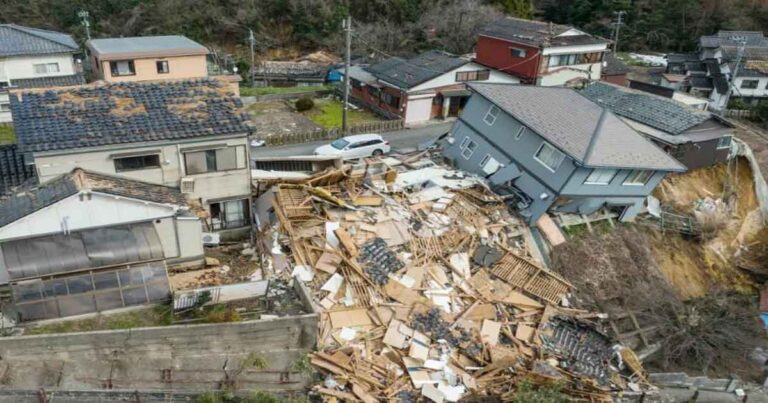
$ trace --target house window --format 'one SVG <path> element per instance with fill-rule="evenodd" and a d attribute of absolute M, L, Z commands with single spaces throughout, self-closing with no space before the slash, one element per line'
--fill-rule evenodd
<path fill-rule="evenodd" d="M 231 146 L 225 148 L 188 152 L 184 153 L 185 166 L 186 174 L 198 174 L 212 172 L 218 172 L 246 168 L 245 146 Z"/>
<path fill-rule="evenodd" d="M 597 185 L 608 185 L 612 181 L 618 171 L 614 169 L 603 169 L 595 168 L 591 172 L 584 182 L 584 184 Z"/>
<path fill-rule="evenodd" d="M 491 105 L 491 106 L 487 112 L 483 119 L 485 123 L 491 126 L 494 124 L 499 112 L 499 108 L 494 105 Z"/>
<path fill-rule="evenodd" d="M 134 61 L 110 61 L 110 69 L 112 77 L 123 76 L 131 76 L 136 74 L 135 72 Z"/>
<path fill-rule="evenodd" d="M 350 83 L 353 88 L 360 89 L 362 88 L 362 84 L 359 80 L 352 78 L 350 79 Z"/>
<path fill-rule="evenodd" d="M 598 52 L 595 52 L 591 53 L 587 53 L 579 54 L 578 57 L 577 64 L 584 64 L 599 63 L 602 59 L 602 53 Z"/>
<path fill-rule="evenodd" d="M 519 58 L 525 58 L 527 54 L 526 50 L 517 48 L 510 48 L 511 54 L 512 57 Z"/>
<path fill-rule="evenodd" d="M 653 171 L 647 170 L 634 170 L 630 172 L 630 173 L 624 181 L 623 185 L 639 186 L 643 186 L 647 184 L 649 180 L 653 175 Z"/>
<path fill-rule="evenodd" d="M 385 92 L 381 92 L 381 101 L 393 108 L 398 108 L 400 103 L 400 97 L 392 95 L 392 94 Z"/>
<path fill-rule="evenodd" d="M 0 112 L 10 112 L 10 103 L 0 103 Z"/>
<path fill-rule="evenodd" d="M 549 67 L 565 66 L 577 64 L 578 58 L 579 55 L 575 54 L 566 54 L 562 55 L 551 55 L 549 58 Z"/>
<path fill-rule="evenodd" d="M 474 143 L 476 142 L 470 140 L 469 142 L 463 150 L 462 152 L 462 156 L 466 159 L 470 159 L 477 147 L 477 143 Z"/>
<path fill-rule="evenodd" d="M 368 93 L 374 97 L 377 98 L 379 97 L 380 90 L 377 88 L 372 86 L 368 86 L 367 89 Z"/>
<path fill-rule="evenodd" d="M 169 62 L 165 60 L 161 60 L 156 62 L 157 73 L 160 74 L 168 74 L 169 72 Z"/>
<path fill-rule="evenodd" d="M 116 172 L 132 171 L 156 168 L 160 168 L 160 159 L 158 154 L 151 154 L 153 155 L 134 156 L 114 159 L 114 163 Z"/>
<path fill-rule="evenodd" d="M 525 126 L 521 126 L 515 136 L 515 139 L 518 140 L 522 137 L 526 129 L 526 127 Z"/>
<path fill-rule="evenodd" d="M 248 199 L 240 199 L 213 203 L 210 204 L 211 224 L 213 230 L 218 230 L 230 228 L 236 228 L 243 227 L 249 224 L 249 212 Z"/>
<path fill-rule="evenodd" d="M 59 64 L 57 63 L 42 63 L 40 64 L 33 64 L 33 67 L 35 74 L 43 74 L 56 73 L 60 71 Z"/>
<path fill-rule="evenodd" d="M 742 80 L 740 88 L 745 89 L 754 89 L 758 88 L 759 80 Z"/>
<path fill-rule="evenodd" d="M 466 71 L 456 73 L 456 82 L 477 81 L 484 81 L 489 79 L 490 74 L 490 70 L 485 69 L 487 70 Z"/>
<path fill-rule="evenodd" d="M 466 148 L 466 147 L 469 143 L 470 142 L 470 138 L 467 136 L 465 136 L 461 143 L 459 148 L 462 150 Z"/>
<path fill-rule="evenodd" d="M 548 169 L 553 172 L 557 170 L 565 157 L 564 153 L 563 153 L 553 146 L 544 141 L 536 153 L 534 158 Z"/>
<path fill-rule="evenodd" d="M 731 147 L 732 136 L 724 136 L 719 139 L 717 147 L 719 149 L 727 149 Z"/>

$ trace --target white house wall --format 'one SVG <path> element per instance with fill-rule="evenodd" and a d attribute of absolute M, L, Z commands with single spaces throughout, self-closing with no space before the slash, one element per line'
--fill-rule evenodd
<path fill-rule="evenodd" d="M 76 74 L 73 57 L 70 52 L 65 54 L 57 54 L 36 56 L 11 57 L 0 60 L 0 81 L 5 81 L 10 79 L 12 85 L 14 79 L 65 76 Z M 60 72 L 36 74 L 32 65 L 43 63 L 58 63 Z"/>
<path fill-rule="evenodd" d="M 539 85 L 544 86 L 561 86 L 573 79 L 582 78 L 594 80 L 598 80 L 601 76 L 602 67 L 601 63 L 594 63 L 592 64 L 585 64 L 566 66 L 553 67 L 550 69 L 561 69 L 553 73 L 549 73 L 541 77 Z"/>
<path fill-rule="evenodd" d="M 735 81 L 735 88 L 732 93 L 732 96 L 751 97 L 768 97 L 768 77 L 764 77 L 760 78 L 756 77 L 737 77 Z M 741 88 L 743 80 L 758 80 L 759 82 L 757 88 L 753 89 L 749 89 Z"/>
<path fill-rule="evenodd" d="M 463 84 L 466 82 L 456 82 L 456 72 L 483 70 L 489 70 L 489 68 L 475 63 L 468 63 L 458 68 L 443 74 L 433 79 L 411 88 L 408 92 L 415 92 L 444 87 L 459 84 Z M 480 81 L 482 83 L 507 83 L 516 84 L 520 82 L 519 78 L 491 69 L 490 70 L 490 75 L 488 80 Z"/>
<path fill-rule="evenodd" d="M 551 55 L 569 54 L 580 53 L 603 52 L 607 50 L 607 44 L 594 44 L 590 45 L 566 46 L 550 47 L 543 49 L 542 54 L 546 56 Z"/>
<path fill-rule="evenodd" d="M 67 228 L 71 231 L 96 227 L 111 226 L 126 223 L 153 220 L 173 216 L 175 212 L 175 207 L 128 199 L 96 193 L 92 193 L 90 199 L 76 194 L 0 228 L 0 241 L 18 238 L 23 238 L 63 232 Z"/>
<path fill-rule="evenodd" d="M 10 111 L 4 112 L 0 111 L 0 123 L 4 123 L 11 122 L 12 120 L 12 115 Z M 7 93 L 4 93 L 0 92 L 0 105 L 9 105 L 9 98 Z"/>

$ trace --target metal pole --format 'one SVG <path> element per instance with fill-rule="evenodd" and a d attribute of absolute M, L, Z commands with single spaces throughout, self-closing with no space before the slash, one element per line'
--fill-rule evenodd
<path fill-rule="evenodd" d="M 249 29 L 249 38 L 248 38 L 250 46 L 251 63 L 250 70 L 250 83 L 251 87 L 254 87 L 254 82 L 255 56 L 254 50 L 255 42 L 255 37 L 252 29 Z"/>
<path fill-rule="evenodd" d="M 91 40 L 90 27 L 89 16 L 89 12 L 85 10 L 78 11 L 78 15 L 81 19 L 84 26 L 86 30 L 86 34 L 87 40 Z"/>
<path fill-rule="evenodd" d="M 735 88 L 735 80 L 741 64 L 745 48 L 746 42 L 741 42 L 737 50 L 737 56 L 733 72 L 729 80 L 728 89 L 725 96 L 725 101 L 723 105 L 722 110 L 728 109 L 728 105 L 734 86 Z"/>
<path fill-rule="evenodd" d="M 616 27 L 615 28 L 614 49 L 614 53 L 615 55 L 618 51 L 619 41 L 620 32 L 620 28 L 622 24 L 622 18 L 625 13 L 627 12 L 623 11 L 614 12 L 615 15 L 616 13 L 617 18 L 617 22 L 615 23 Z"/>
<path fill-rule="evenodd" d="M 350 15 L 344 20 L 344 26 L 346 37 L 346 51 L 345 56 L 344 79 L 343 113 L 342 118 L 342 129 L 343 133 L 346 133 L 348 129 L 348 113 L 349 91 L 349 85 L 350 81 L 349 76 L 349 68 L 351 61 L 351 34 L 352 26 L 351 28 L 352 20 Z"/>

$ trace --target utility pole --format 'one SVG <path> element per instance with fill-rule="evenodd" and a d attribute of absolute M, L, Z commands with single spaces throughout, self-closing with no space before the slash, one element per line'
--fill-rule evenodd
<path fill-rule="evenodd" d="M 254 87 L 254 83 L 255 55 L 254 51 L 255 43 L 255 37 L 252 29 L 249 29 L 249 37 L 248 39 L 250 47 L 250 51 L 251 61 L 250 66 L 250 81 L 251 87 Z"/>
<path fill-rule="evenodd" d="M 85 10 L 81 10 L 76 14 L 82 19 L 81 24 L 85 27 L 87 40 L 91 39 L 90 31 L 89 12 Z"/>
<path fill-rule="evenodd" d="M 346 40 L 345 53 L 344 82 L 343 110 L 342 121 L 342 130 L 346 135 L 348 128 L 348 113 L 349 91 L 350 80 L 349 75 L 349 68 L 351 61 L 351 43 L 352 21 L 351 16 L 348 16 L 344 21 L 343 27 L 345 31 Z"/>
<path fill-rule="evenodd" d="M 615 25 L 614 45 L 614 49 L 613 50 L 615 55 L 618 51 L 619 39 L 620 32 L 620 28 L 623 23 L 622 19 L 623 17 L 626 13 L 625 11 L 618 11 L 613 13 L 615 14 L 617 19 L 616 22 L 612 24 Z"/>
<path fill-rule="evenodd" d="M 735 80 L 739 70 L 743 57 L 745 49 L 746 41 L 741 41 L 737 50 L 737 57 L 735 63 L 734 69 L 729 80 L 728 90 L 725 95 L 722 110 L 727 109 L 732 92 L 735 87 Z"/>

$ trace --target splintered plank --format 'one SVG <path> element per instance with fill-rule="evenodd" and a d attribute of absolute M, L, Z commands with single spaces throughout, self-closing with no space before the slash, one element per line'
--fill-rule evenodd
<path fill-rule="evenodd" d="M 492 274 L 510 284 L 553 304 L 559 304 L 563 296 L 574 287 L 564 279 L 555 273 L 545 269 L 526 259 L 511 253 L 507 253 L 491 270 Z"/>

